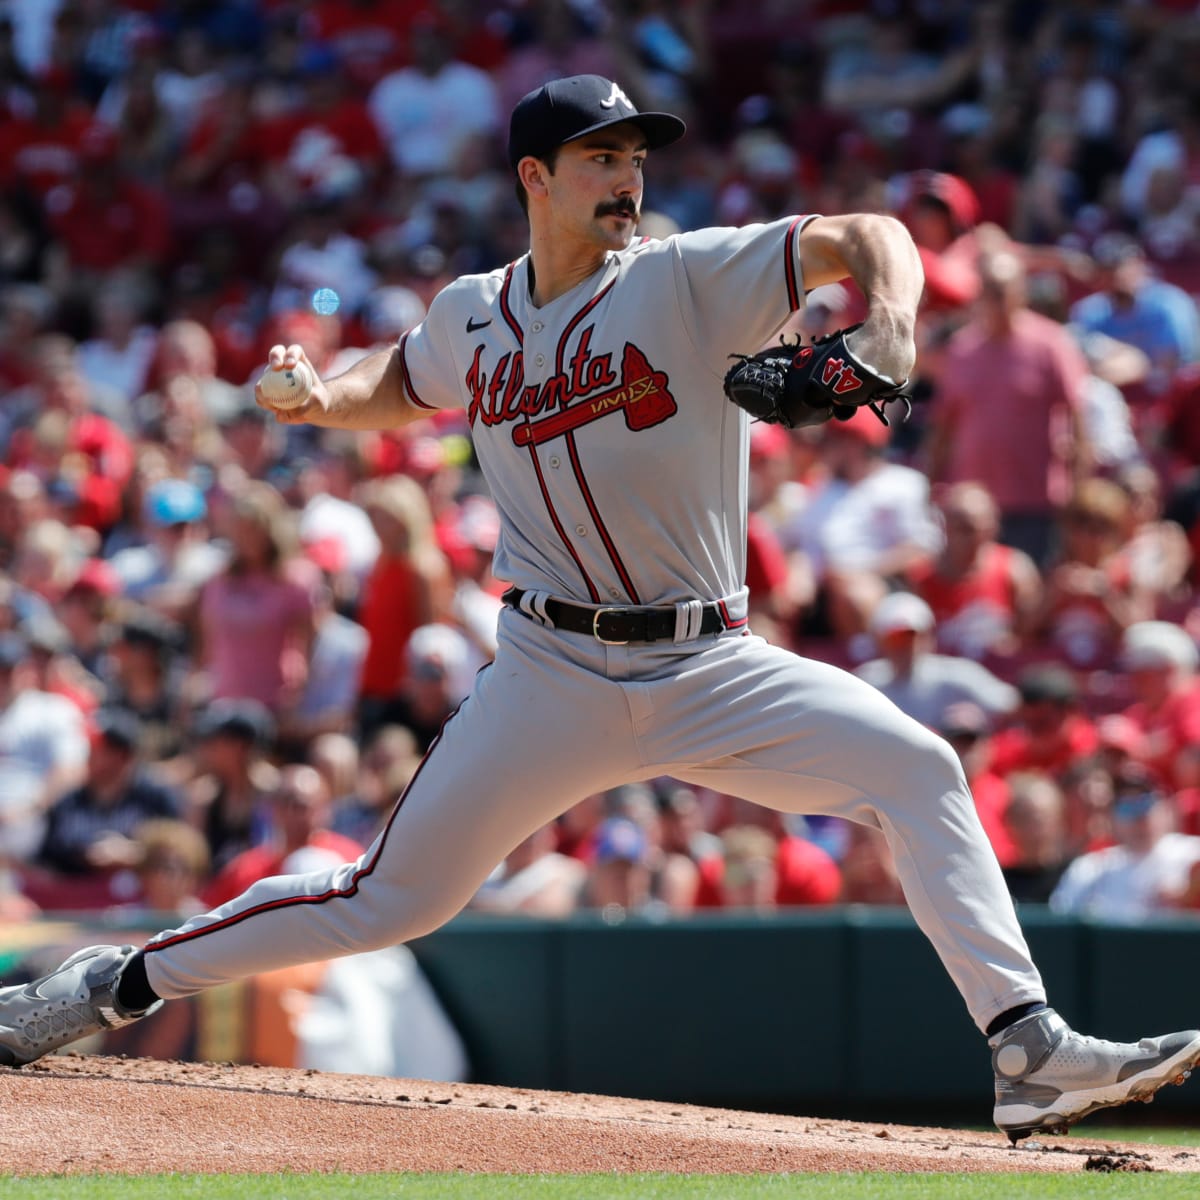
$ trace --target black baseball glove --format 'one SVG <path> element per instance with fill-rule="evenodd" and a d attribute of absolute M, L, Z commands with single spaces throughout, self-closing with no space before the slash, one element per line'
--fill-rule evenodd
<path fill-rule="evenodd" d="M 846 346 L 846 336 L 860 326 L 856 325 L 814 339 L 812 345 L 802 345 L 800 339 L 750 355 L 736 354 L 729 356 L 738 360 L 726 373 L 723 387 L 728 398 L 759 420 L 792 428 L 822 424 L 833 418 L 847 421 L 859 407 L 868 406 L 885 426 L 890 424 L 883 408 L 897 399 L 905 404 L 905 420 L 911 414 L 911 402 L 905 390 L 906 381 L 897 382 L 869 368 Z"/>

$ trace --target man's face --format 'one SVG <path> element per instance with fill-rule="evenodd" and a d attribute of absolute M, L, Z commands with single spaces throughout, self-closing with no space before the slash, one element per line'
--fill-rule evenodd
<path fill-rule="evenodd" d="M 642 170 L 646 155 L 644 134 L 633 124 L 626 123 L 606 128 L 560 147 L 554 174 L 544 176 L 552 200 L 551 217 L 555 227 L 606 249 L 621 250 L 631 243 L 638 223 L 643 192 Z"/>
<path fill-rule="evenodd" d="M 1114 830 L 1120 842 L 1136 854 L 1148 853 L 1171 828 L 1171 810 L 1162 797 L 1152 790 L 1147 792 L 1121 793 L 1115 797 L 1112 810 Z"/>

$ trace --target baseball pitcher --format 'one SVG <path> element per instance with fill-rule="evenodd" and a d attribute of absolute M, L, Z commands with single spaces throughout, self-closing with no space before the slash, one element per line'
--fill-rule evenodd
<path fill-rule="evenodd" d="M 558 79 L 527 95 L 513 111 L 507 152 L 530 223 L 530 252 L 499 270 L 456 280 L 436 297 L 421 325 L 336 378 L 321 381 L 298 345 L 272 348 L 272 369 L 308 368 L 312 390 L 290 409 L 258 396 L 282 420 L 350 430 L 389 429 L 444 408 L 464 407 L 502 524 L 494 571 L 509 581 L 496 658 L 436 740 L 377 840 L 358 862 L 316 874 L 265 879 L 231 902 L 134 947 L 90 947 L 38 982 L 0 992 L 0 1062 L 22 1064 L 93 1031 L 142 1017 L 163 1002 L 268 969 L 392 945 L 429 932 L 457 913 L 512 847 L 585 795 L 663 774 L 788 812 L 831 814 L 882 829 L 893 851 L 908 902 L 993 1050 L 997 1125 L 1014 1140 L 1036 1129 L 1064 1127 L 1096 1109 L 1149 1095 L 1200 1061 L 1200 1030 L 1117 1044 L 1079 1035 L 1050 1007 L 954 751 L 855 676 L 764 642 L 748 629 L 745 571 L 749 415 L 794 426 L 842 418 L 866 404 L 883 420 L 914 366 L 914 320 L 923 282 L 918 256 L 904 227 L 885 215 L 797 216 L 745 228 L 707 229 L 653 241 L 636 236 L 647 156 L 685 133 L 676 116 L 638 111 L 616 83 L 592 75 Z M 865 323 L 816 346 L 779 346 L 757 357 L 813 288 L 849 276 L 870 302 Z"/>

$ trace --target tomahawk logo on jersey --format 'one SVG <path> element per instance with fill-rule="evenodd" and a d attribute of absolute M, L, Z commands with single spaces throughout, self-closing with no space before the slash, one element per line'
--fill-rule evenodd
<path fill-rule="evenodd" d="M 619 375 L 613 368 L 612 355 L 592 353 L 590 346 L 593 329 L 589 324 L 580 334 L 578 348 L 570 360 L 570 371 L 556 371 L 539 385 L 524 385 L 524 361 L 522 352 L 501 355 L 489 377 L 484 367 L 485 347 L 479 346 L 463 381 L 469 396 L 468 419 L 473 428 L 478 421 L 489 427 L 531 418 L 527 423 L 516 425 L 512 432 L 513 443 L 521 446 L 545 442 L 614 412 L 623 412 L 627 429 L 642 430 L 667 420 L 678 411 L 664 372 L 654 370 L 643 351 L 627 341 L 623 349 Z"/>

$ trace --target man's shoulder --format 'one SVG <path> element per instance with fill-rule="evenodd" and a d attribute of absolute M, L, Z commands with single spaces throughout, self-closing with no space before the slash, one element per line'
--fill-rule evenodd
<path fill-rule="evenodd" d="M 1074 336 L 1064 323 L 1029 309 L 1018 312 L 1015 326 L 1022 337 L 1027 341 L 1059 348 L 1065 346 L 1077 347 Z"/>
<path fill-rule="evenodd" d="M 1085 852 L 1077 857 L 1068 868 L 1066 874 L 1074 879 L 1089 880 L 1127 866 L 1130 858 L 1128 850 L 1119 844 Z"/>
<path fill-rule="evenodd" d="M 181 811 L 181 804 L 175 792 L 166 785 L 148 775 L 144 771 L 140 771 L 131 783 L 122 801 L 122 806 L 140 813 L 144 817 L 172 819 L 178 817 Z"/>
<path fill-rule="evenodd" d="M 358 858 L 363 852 L 363 848 L 359 843 L 348 837 L 328 829 L 315 831 L 309 844 L 319 849 L 326 850 L 339 855 L 347 862 L 351 862 Z"/>
<path fill-rule="evenodd" d="M 953 363 L 978 352 L 981 346 L 985 343 L 986 339 L 981 327 L 973 321 L 969 321 L 950 336 L 946 344 L 946 353 L 948 361 Z"/>
<path fill-rule="evenodd" d="M 1106 320 L 1111 315 L 1112 307 L 1109 297 L 1103 292 L 1095 292 L 1080 299 L 1071 306 L 1069 315 L 1072 322 L 1087 326 Z"/>
<path fill-rule="evenodd" d="M 1188 862 L 1200 861 L 1200 837 L 1180 832 L 1171 832 L 1164 835 L 1156 847 L 1166 857 L 1174 861 Z"/>
<path fill-rule="evenodd" d="M 929 489 L 928 476 L 916 469 L 901 463 L 883 462 L 874 471 L 851 489 L 862 496 L 868 496 L 875 500 L 885 497 L 891 502 L 903 500 L 923 504 L 927 498 Z"/>
<path fill-rule="evenodd" d="M 1138 299 L 1145 305 L 1155 309 L 1172 311 L 1192 307 L 1194 303 L 1190 295 L 1182 288 L 1165 280 L 1154 278 L 1145 283 Z"/>
<path fill-rule="evenodd" d="M 854 672 L 857 676 L 873 686 L 881 689 L 894 681 L 894 672 L 887 659 L 880 657 L 863 663 L 856 668 Z"/>
<path fill-rule="evenodd" d="M 84 727 L 83 715 L 77 705 L 64 696 L 34 689 L 21 692 L 4 713 L 13 723 L 39 731 L 48 736 L 70 735 L 82 731 Z"/>
<path fill-rule="evenodd" d="M 338 612 L 332 612 L 320 626 L 319 638 L 322 642 L 348 652 L 357 651 L 367 645 L 369 638 L 368 632 L 362 625 Z"/>
<path fill-rule="evenodd" d="M 482 300 L 489 302 L 500 292 L 510 271 L 514 271 L 521 259 L 484 272 L 460 275 L 442 288 L 433 299 L 429 309 L 429 316 L 463 302 Z"/>

